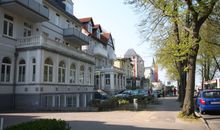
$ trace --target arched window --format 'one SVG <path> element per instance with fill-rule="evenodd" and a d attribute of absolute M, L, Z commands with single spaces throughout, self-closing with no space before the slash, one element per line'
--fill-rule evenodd
<path fill-rule="evenodd" d="M 84 65 L 80 66 L 80 73 L 79 77 L 79 81 L 82 85 L 84 82 L 84 66 L 82 66 Z"/>
<path fill-rule="evenodd" d="M 60 83 L 64 83 L 65 81 L 65 71 L 66 69 L 65 64 L 62 60 L 59 64 L 58 71 L 58 82 Z"/>
<path fill-rule="evenodd" d="M 70 69 L 70 83 L 76 83 L 76 68 L 75 64 L 71 64 Z"/>
<path fill-rule="evenodd" d="M 53 76 L 53 63 L 51 59 L 49 58 L 48 57 L 45 61 L 44 66 L 44 81 L 47 82 L 52 82 Z"/>
<path fill-rule="evenodd" d="M 4 57 L 2 61 L 1 70 L 1 82 L 10 82 L 10 78 L 11 66 L 11 62 L 10 58 L 6 57 Z"/>
<path fill-rule="evenodd" d="M 26 66 L 25 59 L 24 61 L 23 59 L 19 61 L 19 64 L 18 71 L 19 69 L 18 74 L 18 82 L 25 82 L 25 72 L 26 74 L 25 67 Z"/>
<path fill-rule="evenodd" d="M 92 68 L 90 66 L 88 69 L 88 82 L 90 86 L 92 83 Z"/>
<path fill-rule="evenodd" d="M 34 57 L 32 60 L 32 82 L 35 82 L 36 78 L 36 59 Z"/>

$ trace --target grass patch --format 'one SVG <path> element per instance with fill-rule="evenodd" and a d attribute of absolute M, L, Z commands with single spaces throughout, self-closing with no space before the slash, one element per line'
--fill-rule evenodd
<path fill-rule="evenodd" d="M 191 121 L 189 122 L 195 121 L 199 121 L 200 118 L 195 115 L 196 114 L 192 114 L 188 116 L 187 116 L 182 112 L 181 112 L 178 114 L 178 118 L 185 121 Z"/>

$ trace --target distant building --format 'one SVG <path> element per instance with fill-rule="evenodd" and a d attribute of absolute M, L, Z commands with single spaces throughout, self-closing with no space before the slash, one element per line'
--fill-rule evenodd
<path fill-rule="evenodd" d="M 144 79 L 144 60 L 133 50 L 135 49 L 130 49 L 125 53 L 124 58 L 130 58 L 131 60 L 131 62 L 133 66 L 132 70 L 133 72 L 133 77 L 129 79 L 127 79 L 127 84 L 131 86 L 141 87 L 145 87 L 143 86 L 144 84 L 142 79 Z"/>
<path fill-rule="evenodd" d="M 131 62 L 131 59 L 129 58 L 117 58 L 114 62 L 114 66 L 121 69 L 125 72 L 125 76 L 126 80 L 129 79 L 131 79 L 133 76 L 133 70 L 132 72 L 133 66 Z M 127 83 L 126 86 L 127 87 L 128 87 Z"/>

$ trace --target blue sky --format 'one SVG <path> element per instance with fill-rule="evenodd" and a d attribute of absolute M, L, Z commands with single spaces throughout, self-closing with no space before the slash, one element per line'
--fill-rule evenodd
<path fill-rule="evenodd" d="M 123 56 L 128 49 L 132 48 L 144 59 L 146 68 L 147 67 L 152 65 L 153 54 L 153 50 L 149 42 L 142 43 L 141 37 L 138 31 L 137 26 L 140 20 L 140 16 L 135 12 L 133 8 L 129 5 L 124 4 L 124 0 L 73 0 L 74 4 L 74 15 L 78 18 L 89 17 L 93 17 L 95 24 L 101 24 L 101 25 L 106 31 L 111 32 L 112 35 L 115 41 L 115 50 L 117 57 L 123 57 Z M 159 73 L 159 77 L 163 82 L 165 79 L 165 73 L 160 70 Z"/>

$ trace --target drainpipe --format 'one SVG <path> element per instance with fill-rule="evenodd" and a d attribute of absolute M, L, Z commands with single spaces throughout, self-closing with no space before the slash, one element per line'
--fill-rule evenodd
<path fill-rule="evenodd" d="M 12 110 L 15 110 L 15 101 L 16 95 L 15 90 L 16 92 L 16 86 L 17 72 L 17 62 L 18 54 L 17 49 L 14 54 L 14 58 L 15 56 L 14 61 L 14 69 L 13 82 L 13 87 L 12 100 Z"/>

